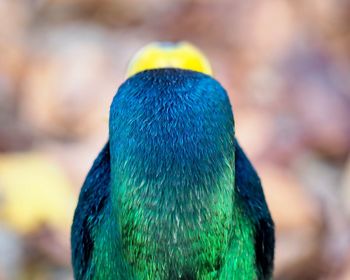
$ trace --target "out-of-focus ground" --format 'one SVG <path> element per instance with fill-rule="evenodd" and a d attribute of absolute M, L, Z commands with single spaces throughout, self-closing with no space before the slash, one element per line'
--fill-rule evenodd
<path fill-rule="evenodd" d="M 275 279 L 350 279 L 350 27 L 350 1 L 311 0 L 306 1 L 184 0 L 177 1 L 165 0 L 75 0 L 0 0 L 0 7 L 0 279 L 72 279 L 69 246 L 69 228 L 80 187 L 89 168 L 107 138 L 109 105 L 114 94 L 123 80 L 128 59 L 143 45 L 154 40 L 187 40 L 197 45 L 206 53 L 213 65 L 215 76 L 229 92 L 235 115 L 237 136 L 259 172 L 276 226 L 277 236 Z"/>

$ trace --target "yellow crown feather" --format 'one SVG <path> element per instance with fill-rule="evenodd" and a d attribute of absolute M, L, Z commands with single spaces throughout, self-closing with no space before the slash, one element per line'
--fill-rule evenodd
<path fill-rule="evenodd" d="M 192 45 L 186 42 L 173 43 L 167 42 L 156 42 L 145 46 L 134 56 L 129 64 L 127 72 L 127 78 L 139 72 L 150 69 L 169 68 L 177 68 L 196 71 L 211 75 L 212 71 L 209 61 L 207 59 L 201 51 Z"/>

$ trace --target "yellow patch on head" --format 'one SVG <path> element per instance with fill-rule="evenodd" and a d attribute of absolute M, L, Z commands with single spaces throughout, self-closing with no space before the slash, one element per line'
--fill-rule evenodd
<path fill-rule="evenodd" d="M 177 68 L 196 71 L 211 75 L 212 71 L 209 61 L 207 59 L 201 51 L 192 45 L 186 42 L 173 43 L 163 42 L 155 42 L 143 47 L 133 58 L 129 64 L 127 72 L 127 78 L 139 72 L 150 69 L 169 68 Z"/>

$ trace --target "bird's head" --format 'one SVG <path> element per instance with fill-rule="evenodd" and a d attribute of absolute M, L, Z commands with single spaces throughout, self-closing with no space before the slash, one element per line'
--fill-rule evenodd
<path fill-rule="evenodd" d="M 209 62 L 201 51 L 192 45 L 186 42 L 170 43 L 172 42 L 155 42 L 147 45 L 140 50 L 132 59 L 129 64 L 127 72 L 127 78 L 135 74 L 146 70 L 164 68 L 175 68 L 195 71 L 210 75 L 213 73 Z"/>

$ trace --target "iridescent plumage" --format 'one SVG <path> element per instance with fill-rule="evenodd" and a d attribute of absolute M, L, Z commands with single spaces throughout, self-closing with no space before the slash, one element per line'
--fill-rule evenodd
<path fill-rule="evenodd" d="M 162 280 L 173 279 L 271 279 L 274 250 L 274 227 L 257 174 L 235 139 L 232 109 L 226 92 L 216 80 L 204 74 L 187 70 L 173 69 L 156 69 L 141 72 L 128 79 L 119 89 L 111 105 L 109 142 L 104 147 L 95 161 L 83 185 L 72 228 L 72 260 L 75 279 L 125 279 L 129 280 L 158 279 Z"/>

